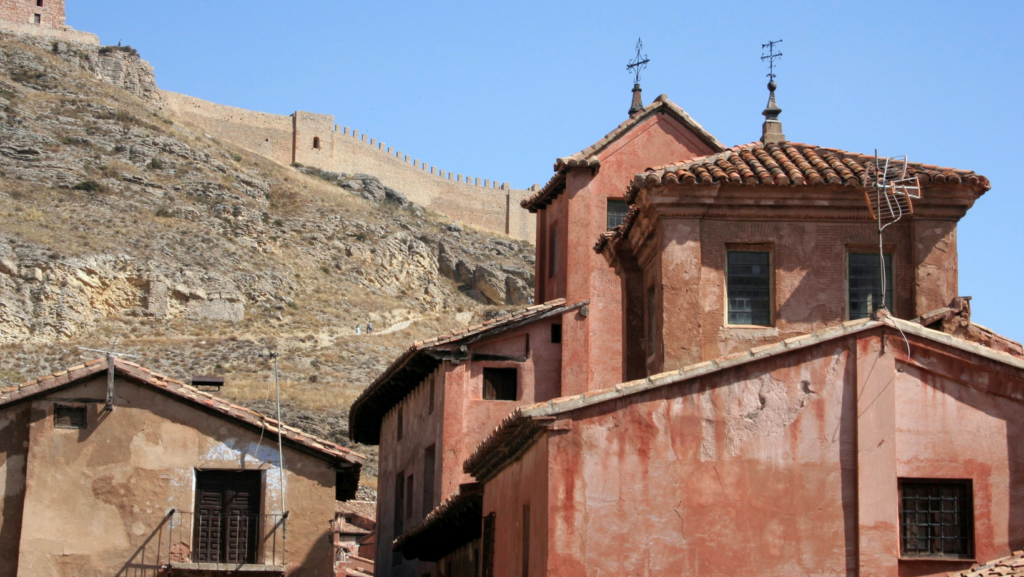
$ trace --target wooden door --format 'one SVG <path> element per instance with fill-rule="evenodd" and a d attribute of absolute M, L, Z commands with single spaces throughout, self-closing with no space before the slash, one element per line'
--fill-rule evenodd
<path fill-rule="evenodd" d="M 197 471 L 197 483 L 194 528 L 194 562 L 241 564 L 256 562 L 261 494 L 261 471 Z"/>

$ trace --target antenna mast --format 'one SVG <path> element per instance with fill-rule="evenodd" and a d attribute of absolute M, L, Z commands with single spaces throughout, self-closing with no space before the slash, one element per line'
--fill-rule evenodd
<path fill-rule="evenodd" d="M 868 188 L 864 191 L 869 210 L 878 227 L 879 260 L 881 285 L 881 302 L 878 308 L 886 308 L 887 283 L 883 239 L 884 230 L 902 219 L 903 215 L 913 214 L 913 199 L 921 199 L 921 189 L 917 176 L 908 176 L 908 164 L 907 157 L 879 158 L 876 149 L 874 160 L 874 171 L 867 174 Z"/>
<path fill-rule="evenodd" d="M 114 399 L 115 393 L 114 388 L 115 366 L 115 360 L 118 356 L 125 357 L 137 358 L 136 355 L 132 355 L 124 353 L 120 353 L 113 350 L 102 350 L 83 347 L 77 347 L 78 349 L 86 351 L 102 353 L 106 356 L 108 366 L 107 371 L 107 387 L 106 402 L 104 408 L 107 411 L 112 411 L 114 407 Z M 117 342 L 116 338 L 111 349 L 116 348 Z"/>
<path fill-rule="evenodd" d="M 272 358 L 274 362 L 274 373 L 276 393 L 276 412 L 278 435 L 279 461 L 279 488 L 282 514 L 287 516 L 287 512 L 285 500 L 284 481 L 283 444 L 282 432 L 283 424 L 281 417 L 280 388 L 279 379 L 278 361 L 279 353 L 270 351 L 268 345 L 268 352 L 259 354 L 259 358 Z"/>

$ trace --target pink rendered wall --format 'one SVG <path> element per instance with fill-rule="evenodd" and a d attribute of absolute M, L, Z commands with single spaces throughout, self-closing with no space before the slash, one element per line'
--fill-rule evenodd
<path fill-rule="evenodd" d="M 644 263 L 645 280 L 658 288 L 657 338 L 661 341 L 656 348 L 657 354 L 648 359 L 651 374 L 812 332 L 849 319 L 848 303 L 847 254 L 851 252 L 877 252 L 877 230 L 872 223 L 793 221 L 763 221 L 751 222 L 704 219 L 667 219 L 662 219 L 657 242 L 661 250 Z M 770 254 L 772 297 L 772 327 L 729 325 L 727 321 L 727 250 L 767 250 Z M 893 254 L 894 283 L 889 279 L 889 290 L 894 290 L 894 315 L 903 318 L 912 318 L 925 312 L 915 305 L 914 245 L 909 224 L 886 229 L 885 250 Z M 946 297 L 945 293 L 931 297 L 929 305 Z M 955 253 L 942 252 L 947 260 L 955 258 Z"/>
<path fill-rule="evenodd" d="M 564 320 L 558 317 L 541 320 L 469 346 L 469 353 L 528 357 L 525 362 L 501 361 L 473 361 L 456 364 L 446 362 L 387 414 L 382 422 L 379 458 L 377 532 L 381 543 L 389 543 L 396 537 L 394 528 L 395 478 L 398 472 L 414 475 L 413 515 L 404 519 L 404 530 L 409 530 L 422 520 L 426 512 L 459 490 L 459 484 L 474 481 L 462 471 L 463 463 L 482 440 L 516 407 L 560 397 L 561 345 L 551 342 L 551 323 L 571 322 L 571 314 Z M 519 389 L 516 401 L 482 400 L 483 372 L 484 367 L 514 367 L 518 369 Z M 376 561 L 379 575 L 418 576 L 433 569 L 434 563 L 407 561 L 393 568 L 391 547 L 378 547 Z M 425 508 L 423 502 L 424 450 L 433 444 L 436 448 L 433 503 Z M 432 378 L 435 384 L 435 404 L 433 413 L 428 415 L 429 383 Z M 404 431 L 402 442 L 397 441 L 397 415 L 399 408 L 403 411 Z"/>
<path fill-rule="evenodd" d="M 559 575 L 546 571 L 548 552 L 548 476 L 548 443 L 542 440 L 532 446 L 519 460 L 507 467 L 497 476 L 486 483 L 483 510 L 484 517 L 495 511 L 495 538 L 494 577 L 519 577 L 523 575 Z M 523 537 L 524 505 L 530 506 L 529 554 L 529 572 L 523 572 Z"/>
<path fill-rule="evenodd" d="M 1024 403 L 1006 397 L 1021 394 L 1024 371 L 911 336 L 911 362 L 905 362 L 905 344 L 899 333 L 877 329 L 633 396 L 575 411 L 554 424 L 558 434 L 548 434 L 549 522 L 547 573 L 563 576 L 743 575 L 943 575 L 970 567 L 971 561 L 921 561 L 900 559 L 898 478 L 970 479 L 973 484 L 975 547 L 979 561 L 1000 557 L 1024 546 Z M 517 503 L 506 497 L 508 504 L 498 509 L 498 534 L 512 530 L 500 520 L 514 514 Z M 513 566 L 519 552 L 513 549 L 496 560 L 496 567 Z M 487 495 L 484 502 L 497 503 L 499 498 Z"/>
<path fill-rule="evenodd" d="M 565 257 L 559 262 L 567 262 L 566 275 L 545 288 L 544 296 L 559 294 L 562 289 L 569 303 L 590 299 L 590 314 L 579 331 L 566 335 L 566 368 L 574 372 L 564 372 L 562 381 L 565 394 L 575 394 L 608 387 L 624 380 L 622 357 L 622 297 L 620 280 L 602 256 L 593 252 L 593 245 L 599 235 L 607 229 L 607 199 L 623 197 L 626 187 L 635 175 L 654 165 L 683 161 L 714 152 L 671 117 L 661 112 L 650 117 L 598 154 L 602 167 L 595 173 L 590 169 L 576 169 L 569 172 L 565 191 L 546 210 L 558 215 L 560 232 L 559 247 L 564 247 Z M 546 254 L 547 246 L 538 237 L 538 254 Z M 574 370 L 577 366 L 586 370 Z"/>

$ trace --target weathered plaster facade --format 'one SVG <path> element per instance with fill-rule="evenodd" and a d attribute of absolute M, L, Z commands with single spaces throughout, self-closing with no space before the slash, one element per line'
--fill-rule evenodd
<path fill-rule="evenodd" d="M 380 455 L 378 485 L 378 535 L 382 542 L 389 544 L 402 533 L 396 530 L 396 487 L 398 475 L 402 475 L 406 493 L 401 500 L 406 511 L 400 512 L 402 531 L 412 528 L 445 499 L 458 493 L 460 484 L 473 481 L 462 469 L 462 462 L 508 413 L 517 407 L 562 396 L 558 386 L 562 359 L 560 343 L 552 343 L 552 324 L 565 325 L 582 322 L 575 309 L 562 315 L 538 320 L 469 345 L 463 362 L 444 361 L 409 394 L 389 410 L 380 423 Z M 516 400 L 484 400 L 483 395 L 483 372 L 484 368 L 516 368 L 518 380 Z M 395 561 L 391 547 L 379 547 L 377 551 L 376 565 L 379 574 L 401 576 L 419 576 L 434 570 L 435 564 L 413 560 Z M 433 490 L 429 496 L 425 490 L 427 447 L 434 447 Z M 401 413 L 403 427 L 402 439 L 398 440 L 398 417 Z M 410 477 L 413 484 L 411 505 L 407 500 Z M 433 411 L 430 410 L 430 393 L 434 394 Z"/>
<path fill-rule="evenodd" d="M 496 512 L 495 576 L 522 575 L 521 507 L 532 499 L 531 515 L 538 515 L 536 491 L 523 495 L 520 487 L 544 488 L 548 507 L 533 535 L 548 535 L 530 542 L 530 575 L 797 575 L 940 575 L 970 567 L 974 561 L 1004 556 L 1024 545 L 1024 491 L 1019 481 L 1024 469 L 1024 361 L 908 323 L 899 325 L 909 340 L 911 355 L 895 323 L 861 322 L 808 339 L 810 346 L 780 344 L 751 356 L 704 363 L 597 394 L 590 399 L 569 398 L 522 409 L 537 420 L 537 441 L 497 471 L 473 470 L 486 478 L 484 515 Z M 913 559 L 900 555 L 898 479 L 966 479 L 973 485 L 973 558 L 956 560 Z"/>
<path fill-rule="evenodd" d="M 4 496 L 0 519 L 0 543 L 6 562 L 0 564 L 0 576 L 66 575 L 71 576 L 162 575 L 171 563 L 187 566 L 195 546 L 193 532 L 197 471 L 258 471 L 260 481 L 258 565 L 266 566 L 266 574 L 321 575 L 329 573 L 334 558 L 329 525 L 334 515 L 338 462 L 312 448 L 285 443 L 283 480 L 274 428 L 262 431 L 216 411 L 208 410 L 119 373 L 114 380 L 114 410 L 104 410 L 108 381 L 105 370 L 48 390 L 13 400 L 0 399 L 0 423 L 4 432 L 0 446 L 0 469 Z M 54 412 L 58 405 L 84 406 L 86 419 L 84 428 L 56 428 Z M 287 541 L 280 526 L 283 506 L 287 506 Z M 23 389 L 3 392 L 18 395 Z"/>

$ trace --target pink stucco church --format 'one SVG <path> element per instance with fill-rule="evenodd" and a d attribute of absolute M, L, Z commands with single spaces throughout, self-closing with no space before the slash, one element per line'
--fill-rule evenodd
<path fill-rule="evenodd" d="M 991 184 L 972 171 L 917 163 L 906 168 L 920 185 L 920 197 L 882 237 L 868 201 L 876 167 L 874 156 L 790 141 L 783 134 L 773 86 L 760 140 L 728 148 L 663 94 L 644 107 L 637 86 L 628 119 L 591 147 L 556 161 L 552 180 L 523 203 L 537 218 L 536 307 L 410 347 L 356 400 L 350 415 L 353 440 L 380 445 L 377 574 L 398 576 L 823 575 L 942 575 L 1010 554 L 1024 543 L 1024 347 L 970 321 L 970 299 L 958 293 L 957 224 Z"/>

